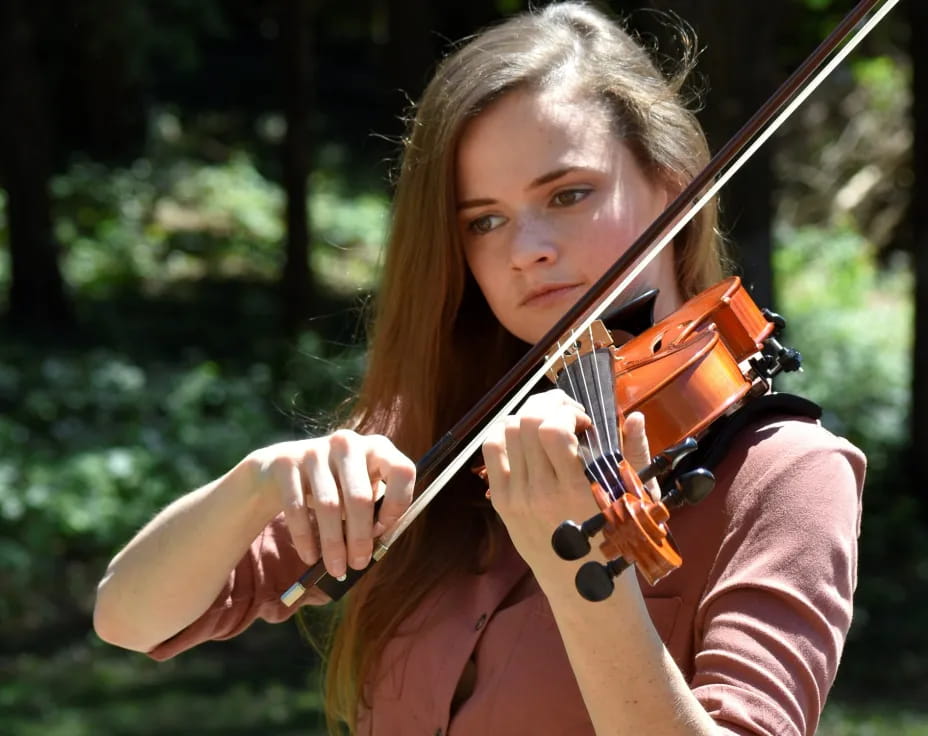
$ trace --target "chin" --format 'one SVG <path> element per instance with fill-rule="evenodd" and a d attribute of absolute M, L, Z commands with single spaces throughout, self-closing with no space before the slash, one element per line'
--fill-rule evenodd
<path fill-rule="evenodd" d="M 535 345 L 546 333 L 546 331 L 537 332 L 518 327 L 514 328 L 509 326 L 503 325 L 506 331 L 515 338 L 526 345 Z"/>

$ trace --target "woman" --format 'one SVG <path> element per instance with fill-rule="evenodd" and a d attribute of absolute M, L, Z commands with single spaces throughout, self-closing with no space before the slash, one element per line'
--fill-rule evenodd
<path fill-rule="evenodd" d="M 277 598 L 320 555 L 333 577 L 368 565 L 374 541 L 412 501 L 413 462 L 576 301 L 707 161 L 706 143 L 697 123 L 640 47 L 608 18 L 582 4 L 562 3 L 512 18 L 470 41 L 443 62 L 422 98 L 405 147 L 366 377 L 347 430 L 257 450 L 219 479 L 179 499 L 156 517 L 115 557 L 100 585 L 94 623 L 102 639 L 164 659 L 207 639 L 235 636 L 259 616 L 277 622 L 293 614 Z M 532 397 L 516 415 L 495 426 L 483 448 L 492 500 L 471 473 L 458 477 L 391 551 L 352 589 L 331 647 L 326 696 L 329 715 L 361 734 L 452 733 L 813 734 L 850 624 L 864 459 L 858 450 L 809 419 L 773 415 L 745 429 L 715 470 L 719 483 L 707 502 L 676 517 L 673 531 L 687 562 L 653 588 L 625 572 L 607 602 L 589 603 L 576 595 L 573 565 L 551 554 L 550 532 L 562 519 L 585 519 L 597 510 L 578 459 L 577 434 L 589 420 L 567 395 L 552 390 Z M 721 277 L 713 208 L 700 214 L 640 278 L 638 288 L 659 287 L 658 318 Z M 638 467 L 650 452 L 640 414 L 626 422 L 626 455 Z M 310 589 L 300 604 L 324 604 L 324 593 Z M 377 513 L 372 502 L 382 480 L 384 501 Z"/>

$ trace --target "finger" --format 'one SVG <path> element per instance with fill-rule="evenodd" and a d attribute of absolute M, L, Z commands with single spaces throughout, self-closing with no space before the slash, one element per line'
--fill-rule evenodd
<path fill-rule="evenodd" d="M 645 418 L 641 412 L 633 412 L 626 417 L 623 430 L 623 454 L 633 468 L 637 472 L 649 465 L 651 461 L 649 446 L 645 430 Z M 659 500 L 660 496 L 659 486 L 655 478 L 645 485 L 653 500 Z"/>
<path fill-rule="evenodd" d="M 401 452 L 384 436 L 371 437 L 371 447 L 368 453 L 368 465 L 370 477 L 384 480 L 383 499 L 373 529 L 373 536 L 378 537 L 391 527 L 408 508 L 412 501 L 416 475 L 416 467 L 414 462 Z"/>
<path fill-rule="evenodd" d="M 522 488 L 526 484 L 528 475 L 525 463 L 525 457 L 522 444 L 520 418 L 511 416 L 504 420 L 503 436 L 504 440 L 504 449 L 508 464 L 508 489 Z"/>
<path fill-rule="evenodd" d="M 496 492 L 501 494 L 506 492 L 509 483 L 510 469 L 509 459 L 506 451 L 505 430 L 505 424 L 502 420 L 491 425 L 482 447 L 482 452 L 487 474 L 487 482 L 491 497 Z"/>
<path fill-rule="evenodd" d="M 584 404 L 577 400 L 561 389 L 556 390 L 537 395 L 537 397 L 550 397 L 554 402 L 545 404 L 540 407 L 541 416 L 546 416 L 553 412 L 563 409 L 569 410 L 573 418 L 574 426 L 573 431 L 578 434 L 582 433 L 591 428 L 593 423 Z"/>
<path fill-rule="evenodd" d="M 527 399 L 522 408 L 518 413 L 521 414 L 538 414 L 543 415 L 556 406 L 565 406 L 570 407 L 585 415 L 585 408 L 582 403 L 561 389 L 554 389 L 552 390 L 534 394 Z"/>
<path fill-rule="evenodd" d="M 635 470 L 639 471 L 649 464 L 651 458 L 645 428 L 644 415 L 640 412 L 633 412 L 625 418 L 623 434 L 623 454 Z"/>
<path fill-rule="evenodd" d="M 540 417 L 532 416 L 520 416 L 516 427 L 510 427 L 507 433 L 507 447 L 510 443 L 517 444 L 516 452 L 521 454 L 525 469 L 525 481 L 534 486 L 548 479 L 554 480 L 554 474 L 547 456 L 538 436 L 539 429 L 544 420 Z M 510 438 L 515 437 L 514 443 Z"/>
<path fill-rule="evenodd" d="M 287 527 L 297 553 L 308 566 L 314 564 L 320 557 L 313 522 L 305 501 L 305 495 L 299 468 L 295 463 L 278 460 L 273 467 L 274 478 L 280 493 Z"/>
<path fill-rule="evenodd" d="M 312 556 L 313 564 L 322 557 L 322 553 L 317 519 L 314 510 L 309 506 L 307 506 L 307 515 L 309 519 L 310 527 L 310 533 L 308 543 Z"/>
<path fill-rule="evenodd" d="M 342 505 L 339 490 L 330 467 L 329 452 L 323 443 L 304 456 L 304 470 L 311 489 L 313 510 L 315 514 L 321 553 L 327 572 L 335 578 L 344 578 L 347 568 L 347 553 L 345 545 L 342 518 Z"/>
<path fill-rule="evenodd" d="M 510 425 L 506 438 L 513 470 L 511 479 L 513 486 L 537 489 L 555 486 L 560 479 L 576 480 L 577 473 L 583 468 L 577 462 L 577 450 L 578 444 L 575 434 L 579 428 L 586 428 L 590 422 L 581 405 L 562 390 L 558 389 L 531 396 L 519 413 L 518 432 Z M 554 467 L 555 463 L 562 467 L 562 475 L 558 474 Z"/>
<path fill-rule="evenodd" d="M 538 438 L 559 484 L 573 483 L 581 479 L 585 480 L 583 463 L 579 453 L 579 441 L 577 435 L 577 426 L 590 419 L 581 411 L 570 405 L 564 405 L 548 415 L 538 430 Z"/>
<path fill-rule="evenodd" d="M 367 439 L 353 432 L 347 431 L 338 431 L 331 436 L 330 466 L 338 481 L 342 499 L 344 515 L 348 565 L 357 570 L 364 569 L 370 562 L 373 549 L 373 508 L 374 502 L 371 479 L 368 470 L 366 447 Z"/>

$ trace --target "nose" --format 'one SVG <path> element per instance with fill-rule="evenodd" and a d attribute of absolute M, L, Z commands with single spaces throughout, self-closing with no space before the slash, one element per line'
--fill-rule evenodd
<path fill-rule="evenodd" d="M 558 256 L 558 250 L 554 236 L 550 229 L 537 219 L 533 218 L 519 223 L 514 233 L 510 246 L 510 258 L 513 268 L 521 270 L 539 263 L 552 263 L 556 261 Z"/>

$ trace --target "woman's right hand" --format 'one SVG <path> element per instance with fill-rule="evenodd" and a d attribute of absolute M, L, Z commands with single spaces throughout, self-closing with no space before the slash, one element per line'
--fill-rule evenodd
<path fill-rule="evenodd" d="M 283 442 L 253 451 L 246 460 L 252 470 L 254 486 L 262 496 L 273 498 L 283 512 L 297 553 L 307 565 L 315 564 L 321 557 L 329 574 L 337 579 L 345 576 L 348 566 L 363 570 L 371 560 L 374 540 L 390 527 L 412 502 L 416 468 L 414 462 L 398 450 L 389 439 L 381 435 L 361 435 L 350 430 L 339 430 L 327 436 L 306 440 Z M 383 502 L 375 513 L 375 503 L 382 493 Z"/>

